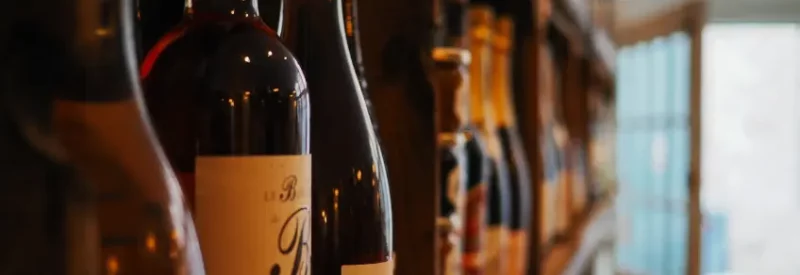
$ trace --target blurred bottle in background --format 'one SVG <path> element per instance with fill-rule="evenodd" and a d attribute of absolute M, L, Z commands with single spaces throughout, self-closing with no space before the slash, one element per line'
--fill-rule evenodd
<path fill-rule="evenodd" d="M 537 0 L 537 32 L 540 36 L 538 48 L 539 62 L 539 84 L 538 88 L 539 94 L 539 119 L 538 123 L 541 130 L 540 143 L 542 155 L 543 172 L 543 181 L 540 185 L 541 190 L 541 201 L 538 205 L 541 217 L 539 243 L 546 248 L 556 235 L 556 187 L 559 180 L 558 156 L 553 128 L 555 87 L 556 83 L 553 55 L 545 38 L 552 9 L 551 0 Z"/>
<path fill-rule="evenodd" d="M 475 177 L 470 177 L 469 170 L 470 166 L 467 149 L 469 134 L 466 130 L 467 107 L 465 98 L 469 96 L 468 85 L 468 77 L 469 53 L 464 49 L 456 48 L 436 47 L 432 54 L 435 64 L 433 76 L 437 101 L 438 143 L 440 195 L 440 206 L 437 224 L 440 243 L 439 264 L 442 274 L 462 274 L 462 236 L 464 231 L 463 226 L 466 209 L 466 189 L 480 183 Z"/>
<path fill-rule="evenodd" d="M 495 13 L 488 3 L 472 2 L 468 14 L 470 37 L 470 49 L 472 56 L 472 62 L 470 68 L 471 107 L 470 112 L 473 116 L 472 123 L 477 131 L 485 138 L 485 146 L 487 154 L 492 161 L 490 179 L 488 183 L 487 218 L 486 260 L 485 273 L 490 274 L 507 274 L 509 228 L 510 224 L 509 173 L 498 134 L 491 97 L 491 44 L 495 20 Z"/>
<path fill-rule="evenodd" d="M 572 174 L 572 168 L 569 162 L 568 156 L 569 152 L 569 143 L 570 139 L 568 130 L 563 123 L 560 116 L 556 116 L 552 132 L 556 146 L 555 151 L 558 157 L 556 162 L 558 174 L 558 178 L 554 185 L 554 190 L 555 210 L 555 233 L 557 241 L 564 240 L 569 237 L 569 230 L 572 223 L 571 201 L 572 197 L 570 178 Z"/>
<path fill-rule="evenodd" d="M 439 247 L 438 260 L 438 274 L 449 275 L 464 273 L 464 258 L 467 239 L 465 224 L 469 222 L 467 214 L 467 191 L 481 184 L 480 174 L 475 174 L 473 170 L 481 171 L 480 166 L 474 167 L 476 163 L 481 164 L 481 159 L 472 157 L 470 153 L 478 150 L 468 126 L 469 112 L 469 67 L 471 55 L 462 42 L 466 37 L 464 33 L 466 26 L 466 2 L 458 0 L 447 0 L 443 1 L 434 1 L 435 45 L 431 55 L 434 61 L 434 67 L 430 78 L 434 86 L 436 109 L 436 115 L 438 180 L 440 185 L 440 206 L 437 224 Z M 476 231 L 468 231 L 474 235 Z"/>
<path fill-rule="evenodd" d="M 493 38 L 491 67 L 492 73 L 492 82 L 491 97 L 495 112 L 494 116 L 504 160 L 508 167 L 510 212 L 510 228 L 508 244 L 507 274 L 525 274 L 527 270 L 529 233 L 532 215 L 530 191 L 531 185 L 530 174 L 528 170 L 528 164 L 516 121 L 511 81 L 511 47 L 513 43 L 513 33 L 514 23 L 509 4 L 504 1 L 498 1 L 496 5 L 498 17 L 495 23 L 495 30 Z"/>
<path fill-rule="evenodd" d="M 571 167 L 570 181 L 571 189 L 571 215 L 574 217 L 581 217 L 585 211 L 587 206 L 589 195 L 588 189 L 586 183 L 586 172 L 587 170 L 585 158 L 585 152 L 581 141 L 577 139 L 572 139 L 567 153 L 568 159 L 568 163 Z"/>

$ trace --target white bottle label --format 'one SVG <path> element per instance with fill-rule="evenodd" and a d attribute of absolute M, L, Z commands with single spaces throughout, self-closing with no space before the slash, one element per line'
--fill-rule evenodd
<path fill-rule="evenodd" d="M 307 155 L 287 156 L 200 157 L 196 159 L 195 221 L 207 275 L 293 274 L 310 274 L 311 232 L 311 156 Z"/>
<path fill-rule="evenodd" d="M 373 264 L 355 265 L 343 265 L 341 268 L 341 275 L 394 275 L 394 261 L 389 259 L 389 261 L 380 263 Z"/>

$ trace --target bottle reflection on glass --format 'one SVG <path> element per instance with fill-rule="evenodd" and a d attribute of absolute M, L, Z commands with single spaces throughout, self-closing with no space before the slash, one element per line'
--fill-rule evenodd
<path fill-rule="evenodd" d="M 95 1 L 73 0 L 36 2 L 47 7 L 47 12 L 22 4 L 12 5 L 17 17 L 11 18 L 10 32 L 3 36 L 12 38 L 4 48 L 9 59 L 4 64 L 3 93 L 7 108 L 29 143 L 53 161 L 75 172 L 58 172 L 44 178 L 1 180 L 3 185 L 14 185 L 16 180 L 30 183 L 65 184 L 64 188 L 52 188 L 48 205 L 64 210 L 62 218 L 48 221 L 50 225 L 66 237 L 63 242 L 63 264 L 44 274 L 205 274 L 192 220 L 184 206 L 181 190 L 154 137 L 141 102 L 135 64 L 133 3 L 128 0 Z M 29 274 L 36 266 L 27 266 L 12 274 Z"/>
<path fill-rule="evenodd" d="M 161 39 L 145 58 L 141 70 L 147 105 L 154 118 L 157 133 L 173 166 L 181 175 L 182 183 L 193 197 L 200 243 L 207 252 L 204 256 L 207 273 L 212 274 L 251 274 L 259 270 L 277 274 L 306 274 L 310 272 L 311 234 L 311 161 L 309 138 L 309 98 L 304 75 L 293 55 L 279 40 L 275 32 L 261 21 L 255 0 L 191 0 L 186 3 L 184 21 Z"/>
<path fill-rule="evenodd" d="M 387 176 L 380 154 L 380 149 L 352 61 L 348 56 L 348 52 L 341 1 L 287 0 L 284 4 L 281 38 L 296 56 L 307 78 L 313 109 L 311 120 L 313 159 L 313 253 L 312 273 L 317 275 L 360 274 L 380 275 L 393 273 L 392 209 Z"/>

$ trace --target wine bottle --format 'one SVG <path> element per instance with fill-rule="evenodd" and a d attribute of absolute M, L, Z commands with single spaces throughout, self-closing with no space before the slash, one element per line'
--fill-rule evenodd
<path fill-rule="evenodd" d="M 180 188 L 154 137 L 142 105 L 136 73 L 132 2 L 128 0 L 101 1 L 74 0 L 70 1 L 40 1 L 35 4 L 48 7 L 45 11 L 26 4 L 12 4 L 18 14 L 12 21 L 10 31 L 2 36 L 11 38 L 4 52 L 9 58 L 5 64 L 3 84 L 6 103 L 21 103 L 21 107 L 8 108 L 28 143 L 55 162 L 72 171 L 1 182 L 13 185 L 15 180 L 33 184 L 45 182 L 51 186 L 48 202 L 64 211 L 48 223 L 55 228 L 47 238 L 57 237 L 58 231 L 64 236 L 63 247 L 53 250 L 63 252 L 63 265 L 50 269 L 50 274 L 205 274 L 192 220 L 184 206 Z M 40 267 L 28 267 L 14 274 L 29 274 Z M 42 250 L 41 256 L 60 257 Z M 39 264 L 49 264 L 48 260 L 40 259 Z M 65 184 L 61 189 L 51 184 Z M 36 131 L 32 127 L 48 131 Z"/>
<path fill-rule="evenodd" d="M 558 177 L 557 186 L 555 190 L 556 210 L 556 236 L 560 239 L 566 238 L 572 222 L 571 207 L 571 195 L 570 180 L 571 168 L 568 162 L 567 153 L 569 142 L 569 134 L 567 129 L 563 124 L 561 119 L 557 114 L 553 129 L 554 137 L 558 159 L 557 163 L 558 169 Z"/>
<path fill-rule="evenodd" d="M 474 129 L 470 128 L 470 91 L 469 70 L 471 55 L 467 48 L 466 22 L 466 1 L 460 0 L 436 1 L 434 10 L 435 34 L 437 47 L 432 52 L 434 67 L 432 78 L 434 85 L 437 118 L 439 179 L 441 184 L 439 218 L 441 250 L 439 254 L 439 274 L 478 274 L 482 273 L 486 225 L 486 204 L 485 197 L 490 161 L 480 144 Z"/>
<path fill-rule="evenodd" d="M 471 37 L 470 42 L 470 50 L 472 54 L 472 61 L 470 68 L 471 107 L 470 112 L 473 116 L 472 123 L 480 134 L 485 137 L 486 145 L 486 152 L 492 161 L 490 179 L 488 187 L 487 237 L 485 274 L 507 274 L 508 244 L 510 219 L 509 182 L 509 174 L 493 117 L 493 109 L 490 90 L 491 84 L 490 72 L 491 58 L 491 44 L 494 20 L 494 12 L 490 5 L 473 3 L 469 9 L 468 21 L 470 26 Z"/>
<path fill-rule="evenodd" d="M 468 105 L 469 88 L 468 84 L 470 55 L 466 49 L 451 47 L 438 47 L 433 50 L 432 56 L 434 63 L 433 79 L 437 109 L 438 156 L 440 191 L 440 203 L 439 216 L 437 222 L 440 246 L 439 261 L 440 274 L 462 274 L 462 258 L 464 226 L 466 210 L 466 196 L 467 188 L 473 188 L 477 185 L 482 183 L 480 177 L 470 177 L 470 158 L 468 158 L 468 145 L 472 135 L 467 131 Z"/>
<path fill-rule="evenodd" d="M 540 59 L 539 63 L 539 79 L 541 79 L 539 86 L 539 115 L 540 139 L 540 146 L 542 154 L 543 173 L 543 177 L 541 185 L 542 189 L 540 208 L 541 226 L 539 240 L 541 245 L 546 246 L 552 241 L 556 234 L 556 187 L 559 180 L 559 158 L 553 128 L 553 120 L 554 116 L 553 107 L 554 82 L 555 82 L 553 69 L 552 54 L 547 44 L 543 43 L 538 46 Z"/>
<path fill-rule="evenodd" d="M 528 257 L 527 253 L 529 238 L 528 233 L 530 228 L 532 214 L 530 193 L 531 183 L 527 160 L 516 122 L 514 105 L 512 104 L 511 69 L 510 59 L 513 42 L 513 20 L 507 8 L 499 5 L 493 40 L 492 61 L 492 101 L 494 106 L 497 131 L 505 160 L 509 171 L 510 185 L 509 196 L 511 207 L 508 267 L 507 274 L 514 275 L 527 274 L 527 265 Z"/>
<path fill-rule="evenodd" d="M 313 152 L 312 236 L 314 243 L 312 250 L 312 274 L 319 275 L 333 274 L 352 275 L 380 275 L 393 273 L 393 258 L 392 209 L 387 176 L 383 161 L 380 157 L 380 146 L 375 136 L 372 121 L 367 110 L 363 93 L 356 77 L 354 65 L 348 55 L 341 0 L 328 1 L 312 0 L 285 0 L 281 36 L 285 44 L 296 56 L 306 76 L 311 94 L 311 103 L 314 109 L 311 115 L 311 145 Z"/>
<path fill-rule="evenodd" d="M 173 166 L 181 173 L 184 186 L 194 186 L 195 210 L 200 243 L 205 250 L 204 260 L 208 274 L 251 274 L 255 273 L 288 274 L 306 274 L 310 271 L 311 227 L 311 158 L 309 149 L 309 97 L 303 73 L 291 52 L 281 44 L 276 34 L 261 21 L 254 0 L 187 0 L 185 17 L 181 24 L 165 35 L 147 55 L 141 70 L 147 105 L 153 116 L 158 135 Z"/>

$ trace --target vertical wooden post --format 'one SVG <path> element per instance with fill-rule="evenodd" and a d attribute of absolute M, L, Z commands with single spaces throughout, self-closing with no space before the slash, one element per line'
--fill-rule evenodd
<path fill-rule="evenodd" d="M 543 177 L 543 171 L 539 139 L 539 105 L 538 101 L 539 69 L 538 45 L 543 38 L 536 26 L 538 21 L 538 0 L 514 0 L 516 26 L 513 57 L 512 71 L 513 94 L 519 131 L 524 144 L 526 156 L 528 160 L 532 186 L 530 198 L 532 199 L 532 216 L 529 234 L 530 243 L 529 250 L 529 266 L 528 275 L 539 275 L 541 268 L 541 259 L 539 241 L 541 222 L 540 212 L 541 196 L 541 184 Z"/>
<path fill-rule="evenodd" d="M 701 179 L 702 126 L 702 32 L 704 28 L 706 15 L 705 4 L 701 2 L 697 2 L 689 7 L 689 11 L 687 30 L 691 38 L 691 66 L 690 114 L 691 132 L 690 137 L 691 145 L 689 200 L 689 238 L 687 275 L 699 275 L 701 270 L 702 228 L 702 217 L 700 201 Z"/>

